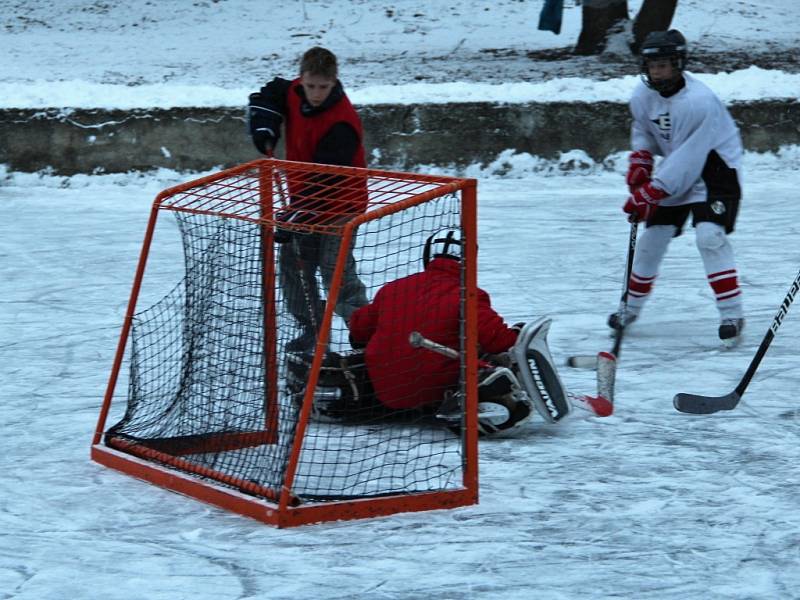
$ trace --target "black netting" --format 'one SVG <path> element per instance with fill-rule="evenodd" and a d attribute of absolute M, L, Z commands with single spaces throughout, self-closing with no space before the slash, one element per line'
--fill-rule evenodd
<path fill-rule="evenodd" d="M 134 444 L 143 455 L 256 494 L 270 489 L 276 495 L 284 484 L 303 399 L 314 397 L 312 413 L 302 440 L 302 449 L 290 489 L 300 499 L 328 500 L 461 488 L 464 464 L 461 438 L 432 418 L 438 404 L 390 411 L 376 398 L 365 375 L 362 356 L 350 348 L 346 321 L 356 307 L 373 298 L 384 283 L 419 271 L 426 237 L 444 228 L 460 228 L 462 199 L 453 192 L 361 224 L 350 249 L 355 266 L 346 268 L 324 352 L 324 366 L 314 393 L 307 392 L 308 368 L 317 349 L 327 292 L 340 245 L 342 226 L 292 231 L 287 243 L 273 245 L 272 224 L 259 219 L 259 191 L 264 181 L 255 173 L 244 174 L 229 187 L 215 181 L 201 193 L 191 190 L 174 196 L 169 207 L 178 220 L 185 254 L 185 276 L 158 302 L 135 315 L 131 335 L 128 401 L 123 418 L 106 432 L 107 443 L 124 448 Z M 436 188 L 436 183 L 375 177 L 368 180 L 370 210 L 384 209 L 393 203 Z M 281 177 L 273 178 L 275 211 L 285 202 L 286 188 Z M 203 210 L 192 211 L 194 198 L 203 198 Z M 214 196 L 214 210 L 208 209 L 207 196 Z M 422 303 L 414 311 L 430 310 Z"/>
<path fill-rule="evenodd" d="M 305 435 L 300 465 L 293 489 L 301 496 L 349 495 L 362 496 L 399 492 L 439 490 L 462 486 L 462 458 L 460 438 L 432 418 L 438 404 L 404 410 L 388 410 L 372 397 L 351 406 L 345 404 L 339 416 L 341 422 L 311 422 Z M 360 276 L 371 299 L 385 283 L 421 271 L 424 245 L 428 236 L 444 228 L 460 228 L 460 198 L 451 195 L 363 224 L 359 230 L 354 250 Z M 348 330 L 343 320 L 337 318 L 332 326 L 329 352 L 348 353 Z M 435 318 L 435 307 L 420 305 L 408 307 L 419 314 L 429 310 Z M 316 392 L 319 397 L 327 390 L 318 385 Z M 411 380 L 416 376 L 414 371 L 403 374 Z"/>
<path fill-rule="evenodd" d="M 184 244 L 187 276 L 160 302 L 135 316 L 132 331 L 130 380 L 127 411 L 123 419 L 108 433 L 162 449 L 169 453 L 180 452 L 184 460 L 270 488 L 279 488 L 296 424 L 297 408 L 282 398 L 276 384 L 271 387 L 267 366 L 272 350 L 265 351 L 265 309 L 262 297 L 263 278 L 261 228 L 249 222 L 176 212 Z M 242 450 L 183 455 L 194 448 L 237 445 L 236 438 L 257 440 L 277 438 L 278 443 L 262 444 Z M 270 396 L 278 400 L 268 407 Z"/>

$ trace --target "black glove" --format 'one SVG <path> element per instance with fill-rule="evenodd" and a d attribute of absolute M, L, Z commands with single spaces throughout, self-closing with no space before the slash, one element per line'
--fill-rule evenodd
<path fill-rule="evenodd" d="M 286 229 L 281 228 L 278 224 L 276 226 L 273 238 L 275 243 L 282 244 L 290 243 L 292 240 L 292 232 Z"/>
<path fill-rule="evenodd" d="M 276 99 L 275 94 L 270 92 L 267 85 L 261 92 L 250 94 L 247 117 L 249 131 L 255 146 L 262 154 L 269 154 L 275 146 L 280 136 L 281 125 L 283 121 L 282 110 Z"/>
<path fill-rule="evenodd" d="M 271 156 L 273 152 L 273 149 L 277 143 L 277 138 L 268 131 L 260 130 L 252 132 L 252 137 L 254 144 L 259 151 L 267 156 Z"/>
<path fill-rule="evenodd" d="M 298 225 L 313 221 L 317 215 L 315 211 L 286 209 L 279 211 L 275 214 L 276 227 L 274 235 L 274 242 L 281 244 L 291 242 L 294 235 L 307 235 L 312 232 L 306 231 L 299 231 L 293 228 L 282 227 L 282 224 L 289 225 Z"/>
<path fill-rule="evenodd" d="M 349 342 L 351 346 L 354 350 L 361 350 L 366 348 L 367 344 L 367 343 L 357 341 L 353 336 L 351 332 L 349 335 Z"/>
<path fill-rule="evenodd" d="M 480 359 L 493 365 L 493 366 L 510 368 L 512 365 L 512 361 L 509 352 L 505 351 L 500 353 L 494 354 L 487 353 L 480 356 Z"/>

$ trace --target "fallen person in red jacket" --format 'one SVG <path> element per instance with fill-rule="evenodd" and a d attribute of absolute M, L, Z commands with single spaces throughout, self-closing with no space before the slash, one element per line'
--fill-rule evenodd
<path fill-rule="evenodd" d="M 406 411 L 423 411 L 453 430 L 460 428 L 464 414 L 463 391 L 460 386 L 461 362 L 458 350 L 462 345 L 462 246 L 458 231 L 447 230 L 428 237 L 423 256 L 424 271 L 384 284 L 372 301 L 354 312 L 349 323 L 351 343 L 355 351 L 348 354 L 325 352 L 314 393 L 311 415 L 317 420 L 331 422 L 359 422 Z M 489 294 L 477 289 L 477 323 L 479 352 L 478 427 L 482 434 L 508 433 L 528 421 L 535 409 L 547 423 L 557 423 L 570 412 L 569 401 L 548 348 L 546 338 L 551 320 L 545 317 L 508 327 L 491 305 Z M 288 353 L 287 387 L 299 407 L 303 401 L 314 353 Z"/>
<path fill-rule="evenodd" d="M 372 301 L 354 312 L 349 323 L 351 341 L 356 348 L 364 348 L 367 371 L 377 399 L 385 407 L 395 410 L 430 407 L 440 418 L 447 419 L 449 413 L 460 418 L 460 409 L 457 402 L 448 407 L 444 400 L 453 398 L 458 389 L 460 374 L 460 361 L 428 349 L 411 346 L 409 336 L 414 331 L 446 348 L 461 348 L 462 246 L 458 232 L 451 230 L 437 233 L 427 239 L 423 259 L 424 271 L 384 284 Z M 508 365 L 497 364 L 493 367 L 484 363 L 480 374 L 479 393 L 481 404 L 491 396 L 500 397 L 507 412 L 499 421 L 479 417 L 479 427 L 484 434 L 517 427 L 529 419 L 533 411 L 533 403 L 520 386 L 513 372 L 506 367 L 511 366 L 508 351 L 512 349 L 524 324 L 509 327 L 492 307 L 489 294 L 478 288 L 477 295 L 478 312 L 477 327 L 480 354 L 505 355 Z"/>

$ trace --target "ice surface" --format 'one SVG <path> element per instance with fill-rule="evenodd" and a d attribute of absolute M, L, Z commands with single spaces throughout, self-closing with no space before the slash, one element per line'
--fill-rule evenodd
<path fill-rule="evenodd" d="M 617 375 L 615 414 L 604 419 L 580 410 L 555 428 L 534 421 L 520 438 L 481 442 L 481 503 L 468 508 L 278 530 L 118 474 L 89 461 L 89 448 L 112 361 L 151 202 L 160 189 L 199 175 L 169 173 L 61 177 L 8 173 L 0 166 L 0 418 L 0 598 L 22 600 L 103 598 L 111 600 L 366 598 L 372 599 L 791 598 L 800 596 L 800 507 L 797 381 L 800 376 L 800 306 L 792 309 L 737 410 L 704 418 L 678 414 L 670 404 L 675 391 L 722 395 L 735 388 L 799 267 L 797 209 L 800 157 L 796 146 L 775 155 L 747 155 L 742 210 L 734 237 L 748 322 L 743 343 L 732 351 L 722 350 L 716 338 L 717 317 L 691 232 L 673 241 L 650 303 L 626 337 Z M 310 0 L 259 3 L 237 0 L 134 2 L 0 0 L 4 20 L 0 46 L 0 106 L 23 108 L 50 106 L 116 107 L 239 104 L 243 94 L 276 74 L 293 75 L 298 55 L 312 44 L 328 45 L 341 56 L 343 81 L 361 102 L 393 102 L 403 97 L 495 100 L 506 85 L 588 77 L 506 90 L 545 95 L 611 93 L 594 80 L 632 81 L 636 63 L 608 55 L 548 62 L 527 55 L 576 42 L 581 12 L 568 0 L 561 36 L 536 30 L 540 2 L 456 0 L 447 3 Z M 511 323 L 551 314 L 550 347 L 557 358 L 611 348 L 605 320 L 620 296 L 628 227 L 620 210 L 625 184 L 613 157 L 603 167 L 576 150 L 554 164 L 510 151 L 487 168 L 471 167 L 465 173 L 479 179 L 480 284 Z M 737 67 L 729 76 L 700 62 L 723 98 L 796 97 L 796 51 L 800 5 L 794 0 L 680 1 L 674 22 L 700 50 Z M 562 368 L 562 377 L 572 390 L 593 393 L 593 373 Z M 750 61 L 768 59 L 782 66 L 747 70 Z M 151 268 L 175 268 L 165 254 Z M 631 14 L 642 3 L 629 0 Z"/>
<path fill-rule="evenodd" d="M 738 257 L 748 321 L 744 344 L 731 351 L 722 350 L 716 338 L 717 316 L 690 231 L 672 243 L 651 301 L 625 340 L 618 370 L 614 416 L 598 419 L 581 410 L 556 427 L 535 420 L 517 439 L 481 441 L 481 503 L 473 507 L 278 530 L 135 480 L 90 462 L 88 454 L 151 202 L 159 190 L 188 176 L 173 174 L 53 177 L 4 172 L 0 189 L 0 310 L 2 389 L 0 564 L 1 597 L 18 599 L 335 598 L 790 598 L 800 589 L 797 402 L 799 314 L 790 313 L 737 410 L 704 418 L 678 414 L 671 405 L 674 392 L 726 393 L 739 381 L 798 268 L 795 190 L 800 186 L 796 148 L 776 156 L 747 155 L 744 203 L 733 239 Z M 583 171 L 540 173 L 520 157 L 501 177 L 484 170 L 479 179 L 480 285 L 492 293 L 494 305 L 511 323 L 549 313 L 554 319 L 549 338 L 556 359 L 610 348 L 604 317 L 618 304 L 629 227 L 621 212 L 622 172 L 597 167 Z M 562 368 L 565 385 L 579 392 L 594 392 L 593 373 Z M 154 268 L 170 269 L 169 256 L 163 254 Z"/>

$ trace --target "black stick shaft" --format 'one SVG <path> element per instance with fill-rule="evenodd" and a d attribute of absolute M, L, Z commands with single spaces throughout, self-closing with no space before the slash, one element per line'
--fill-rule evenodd
<path fill-rule="evenodd" d="M 311 277 L 316 278 L 316 274 L 307 269 L 305 260 L 302 258 L 301 249 L 301 244 L 296 234 L 293 233 L 291 242 L 293 247 L 292 249 L 295 254 L 296 267 L 298 271 L 298 275 L 300 279 L 302 291 L 308 312 L 310 323 L 315 333 L 319 335 L 318 296 L 314 285 L 310 280 Z"/>
<path fill-rule="evenodd" d="M 775 336 L 797 294 L 800 289 L 800 272 L 798 272 L 772 322 L 747 370 L 742 378 L 735 391 L 739 396 L 743 395 Z"/>
<path fill-rule="evenodd" d="M 748 386 L 768 348 L 774 337 L 774 334 L 770 328 L 763 339 L 755 355 L 738 385 L 734 391 L 740 398 Z"/>
<path fill-rule="evenodd" d="M 623 291 L 620 303 L 620 313 L 622 318 L 624 318 L 627 308 L 630 280 L 637 239 L 638 225 L 636 220 L 631 222 L 628 244 L 627 259 Z M 625 329 L 624 323 L 615 333 L 615 339 L 611 354 L 618 358 Z"/>

